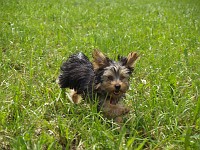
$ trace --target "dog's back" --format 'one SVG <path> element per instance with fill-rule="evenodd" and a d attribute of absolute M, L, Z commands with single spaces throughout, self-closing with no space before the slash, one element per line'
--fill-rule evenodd
<path fill-rule="evenodd" d="M 59 84 L 61 88 L 67 88 L 74 89 L 77 93 L 78 94 L 85 94 L 89 92 L 90 94 L 90 91 L 87 91 L 92 89 L 93 80 L 95 75 L 94 74 L 93 66 L 91 62 L 89 60 L 84 54 L 80 52 L 81 53 L 74 54 L 69 57 L 66 62 L 63 63 L 61 67 L 61 73 L 59 77 Z"/>

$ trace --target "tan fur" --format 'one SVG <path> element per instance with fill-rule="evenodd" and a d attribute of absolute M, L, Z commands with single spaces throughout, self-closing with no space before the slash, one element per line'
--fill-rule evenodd
<path fill-rule="evenodd" d="M 92 54 L 94 61 L 93 59 L 93 64 L 94 70 L 97 70 L 98 68 L 102 68 L 106 66 L 107 65 L 108 65 L 107 59 L 105 55 L 101 52 L 99 50 L 95 49 Z"/>
<path fill-rule="evenodd" d="M 126 67 L 128 67 L 132 68 L 134 66 L 135 62 L 138 58 L 139 57 L 137 53 L 136 52 L 132 52 L 128 54 L 127 60 Z"/>
<path fill-rule="evenodd" d="M 76 104 L 80 103 L 82 98 L 78 93 L 77 95 L 77 92 L 73 90 L 71 90 L 70 93 L 70 97 L 72 101 Z"/>
<path fill-rule="evenodd" d="M 117 98 L 121 96 L 128 90 L 129 84 L 129 76 L 127 72 L 128 72 L 127 68 L 125 66 L 124 69 L 121 65 L 120 67 L 116 65 L 115 67 L 114 65 L 114 69 L 113 71 L 113 66 L 107 67 L 105 72 L 104 73 L 102 77 L 103 81 L 99 87 L 100 89 L 108 92 L 111 97 Z M 115 89 L 115 85 L 119 85 L 121 86 L 119 94 L 117 95 L 114 94 Z M 115 75 L 115 71 L 118 71 L 119 73 L 119 77 L 116 77 Z M 109 78 L 110 76 L 112 79 L 111 81 Z"/>

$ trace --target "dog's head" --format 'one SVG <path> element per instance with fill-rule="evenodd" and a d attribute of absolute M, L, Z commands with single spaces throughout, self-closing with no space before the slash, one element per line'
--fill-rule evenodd
<path fill-rule="evenodd" d="M 117 62 L 110 59 L 101 52 L 97 50 L 94 50 L 93 53 L 93 65 L 96 76 L 97 83 L 96 88 L 98 90 L 106 92 L 112 99 L 118 99 L 128 90 L 129 86 L 129 81 L 130 75 L 131 75 L 134 68 L 135 61 L 137 60 L 138 56 L 139 55 L 135 52 L 133 52 L 129 53 L 127 57 L 118 57 L 118 61 Z M 116 103 L 118 102 L 114 102 L 112 103 Z"/>

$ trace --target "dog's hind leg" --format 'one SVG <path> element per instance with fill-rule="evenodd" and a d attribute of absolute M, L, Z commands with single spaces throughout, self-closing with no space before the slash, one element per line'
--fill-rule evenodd
<path fill-rule="evenodd" d="M 77 92 L 76 91 L 71 89 L 69 95 L 67 92 L 67 95 L 68 97 L 71 102 L 76 104 L 80 103 L 82 98 L 81 95 L 77 94 Z"/>

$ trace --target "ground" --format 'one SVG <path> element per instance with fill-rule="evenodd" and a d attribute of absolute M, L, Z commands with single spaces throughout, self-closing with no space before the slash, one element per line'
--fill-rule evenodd
<path fill-rule="evenodd" d="M 2 0 L 0 10 L 0 99 L 0 149 L 198 149 L 200 145 L 200 77 L 200 2 L 196 0 L 123 0 L 70 0 L 48 0 L 34 1 L 22 0 Z M 56 81 L 59 74 L 59 67 L 67 58 L 70 54 L 80 51 L 84 53 L 91 59 L 91 53 L 94 48 L 100 49 L 110 57 L 115 59 L 119 55 L 126 55 L 132 51 L 137 51 L 140 55 L 140 59 L 136 64 L 133 76 L 131 80 L 131 86 L 124 101 L 131 109 L 131 113 L 124 118 L 124 123 L 121 128 L 113 121 L 103 118 L 101 113 L 96 112 L 96 104 L 92 105 L 82 102 L 78 105 L 72 104 L 68 98 L 64 96 Z"/>

